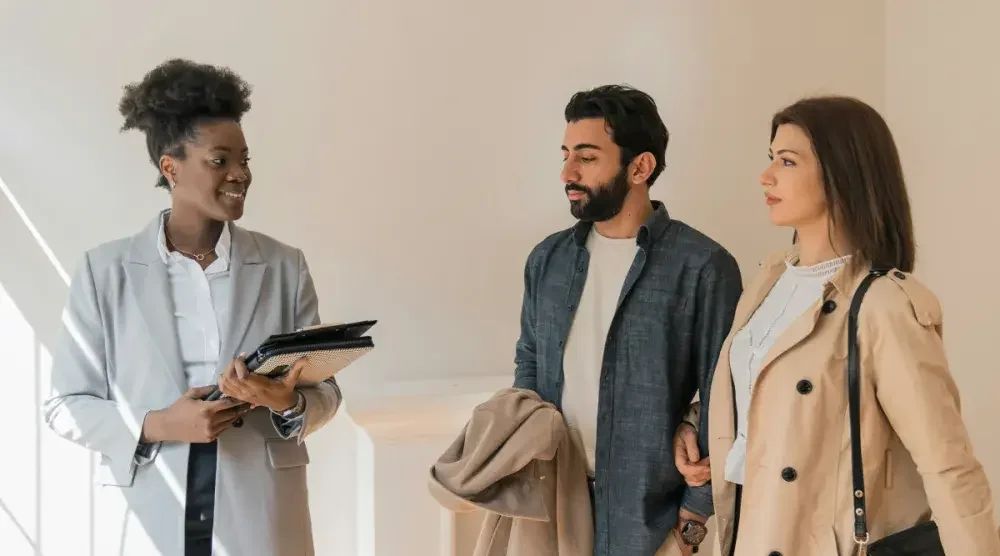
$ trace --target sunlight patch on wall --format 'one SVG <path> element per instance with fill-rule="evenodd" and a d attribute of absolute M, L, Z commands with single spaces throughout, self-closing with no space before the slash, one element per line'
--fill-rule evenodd
<path fill-rule="evenodd" d="M 91 554 L 93 489 L 92 482 L 93 469 L 89 452 L 59 438 L 45 427 L 41 414 L 41 405 L 49 390 L 51 359 L 48 349 L 40 343 L 33 329 L 4 287 L 0 283 L 0 338 L 4 339 L 5 368 L 18 376 L 19 395 L 10 396 L 5 409 L 9 415 L 16 415 L 18 426 L 8 427 L 6 445 L 16 457 L 0 458 L 0 545 L 5 556 L 34 555 Z"/>
<path fill-rule="evenodd" d="M 39 470 L 37 465 L 39 446 L 38 422 L 40 418 L 34 393 L 37 374 L 34 332 L 21 312 L 0 284 L 0 336 L 4 343 L 4 364 L 11 376 L 21 377 L 14 382 L 20 391 L 6 397 L 5 412 L 11 416 L 20 416 L 14 421 L 20 425 L 7 428 L 5 444 L 16 449 L 7 453 L 17 455 L 0 459 L 2 470 L 0 482 L 0 546 L 4 546 L 4 554 L 35 554 L 40 534 L 40 502 L 38 498 Z"/>

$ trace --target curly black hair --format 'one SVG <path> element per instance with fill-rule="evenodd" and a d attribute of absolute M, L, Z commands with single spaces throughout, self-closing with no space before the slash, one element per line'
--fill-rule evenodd
<path fill-rule="evenodd" d="M 214 120 L 234 120 L 239 122 L 251 106 L 250 100 L 251 86 L 228 68 L 196 63 L 186 59 L 171 59 L 148 72 L 140 82 L 126 85 L 118 109 L 124 119 L 121 131 L 137 129 L 145 133 L 147 149 L 151 162 L 158 167 L 160 157 L 166 153 L 182 160 L 185 155 L 183 141 L 193 139 L 198 124 Z M 160 174 L 156 187 L 169 188 L 166 178 Z"/>
<path fill-rule="evenodd" d="M 583 119 L 602 118 L 606 121 L 612 140 L 621 148 L 621 162 L 623 166 L 629 164 L 634 157 L 645 152 L 652 152 L 657 164 L 646 182 L 651 187 L 665 167 L 665 155 L 669 137 L 669 133 L 658 112 L 657 105 L 650 95 L 627 85 L 605 85 L 589 90 L 577 92 L 568 103 L 565 109 L 565 118 L 567 122 L 575 122 Z"/>

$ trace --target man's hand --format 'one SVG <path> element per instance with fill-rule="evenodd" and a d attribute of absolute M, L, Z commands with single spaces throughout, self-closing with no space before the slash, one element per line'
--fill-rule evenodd
<path fill-rule="evenodd" d="M 233 360 L 224 373 L 220 376 L 218 384 L 222 393 L 226 396 L 249 403 L 252 407 L 263 406 L 276 413 L 280 413 L 294 406 L 296 401 L 295 387 L 299 377 L 308 361 L 305 357 L 298 360 L 286 374 L 276 379 L 250 373 L 247 368 L 241 355 Z"/>
<path fill-rule="evenodd" d="M 242 401 L 231 399 L 222 399 L 209 402 L 199 399 L 213 390 L 211 386 L 190 389 L 170 406 L 166 409 L 150 412 L 144 421 L 140 440 L 147 443 L 166 442 L 204 443 L 213 441 L 238 418 L 243 416 L 249 409 Z"/>
<path fill-rule="evenodd" d="M 673 530 L 677 545 L 679 546 L 682 556 L 692 556 L 698 549 L 700 545 L 696 546 L 688 545 L 681 536 L 681 528 L 686 521 L 693 520 L 705 525 L 707 518 L 698 515 L 681 508 L 678 517 L 678 523 Z"/>
<path fill-rule="evenodd" d="M 676 430 L 674 440 L 674 454 L 676 467 L 684 477 L 687 485 L 694 487 L 703 486 L 711 480 L 710 457 L 700 459 L 700 451 L 697 444 L 697 431 L 689 423 L 681 423 Z"/>

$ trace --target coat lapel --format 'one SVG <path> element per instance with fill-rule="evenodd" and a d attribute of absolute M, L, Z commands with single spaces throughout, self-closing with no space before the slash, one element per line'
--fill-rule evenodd
<path fill-rule="evenodd" d="M 734 325 L 730 328 L 734 333 L 743 329 L 760 306 L 780 277 L 784 269 L 784 256 L 776 256 L 761 264 L 762 271 L 759 279 L 754 281 L 750 287 L 744 292 L 734 317 Z"/>
<path fill-rule="evenodd" d="M 732 390 L 733 385 L 732 372 L 729 362 L 729 354 L 733 339 L 737 333 L 745 327 L 749 320 L 780 277 L 783 265 L 784 257 L 776 257 L 761 264 L 762 270 L 758 278 L 749 284 L 741 297 L 735 312 L 730 333 L 723 345 L 712 384 L 710 411 L 714 414 L 711 422 L 720 424 L 712 432 L 715 438 L 732 440 L 735 436 L 735 400 Z"/>
<path fill-rule="evenodd" d="M 184 373 L 175 323 L 174 308 L 168 280 L 167 268 L 160 257 L 157 246 L 161 214 L 142 232 L 133 238 L 124 265 L 132 296 L 141 313 L 149 332 L 149 338 L 161 357 L 165 370 L 182 393 L 187 390 L 187 382 Z"/>
<path fill-rule="evenodd" d="M 258 303 L 267 266 L 259 251 L 252 234 L 230 223 L 232 238 L 232 250 L 230 268 L 231 292 L 230 321 L 226 327 L 219 361 L 220 371 L 225 368 L 238 353 L 248 330 Z"/>
<path fill-rule="evenodd" d="M 827 283 L 821 297 L 801 315 L 791 323 L 787 329 L 779 335 L 762 363 L 757 379 L 759 381 L 768 368 L 780 357 L 809 337 L 814 330 L 822 314 L 822 307 L 829 300 L 835 300 L 848 299 L 856 278 L 854 270 L 849 263 L 837 271 Z M 782 271 L 776 271 L 771 275 L 776 282 Z M 757 300 L 756 306 L 759 306 L 767 292 Z M 794 250 L 789 256 L 796 256 Z M 842 301 L 836 301 L 840 303 L 849 303 Z"/>
<path fill-rule="evenodd" d="M 761 365 L 757 380 L 759 381 L 767 369 L 775 360 L 807 338 L 814 329 L 819 317 L 823 299 L 820 299 L 795 320 L 778 336 Z"/>

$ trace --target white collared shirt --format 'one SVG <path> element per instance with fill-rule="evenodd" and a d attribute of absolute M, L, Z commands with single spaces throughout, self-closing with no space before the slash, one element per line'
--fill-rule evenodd
<path fill-rule="evenodd" d="M 170 251 L 167 246 L 164 226 L 169 214 L 169 210 L 162 213 L 157 245 L 159 254 L 167 268 L 169 286 L 173 305 L 174 323 L 178 339 L 181 359 L 188 385 L 190 388 L 217 384 L 216 370 L 219 364 L 223 332 L 230 326 L 232 285 L 230 277 L 230 257 L 232 245 L 230 223 L 225 224 L 215 247 L 217 259 L 203 270 L 197 262 L 176 251 Z"/>

